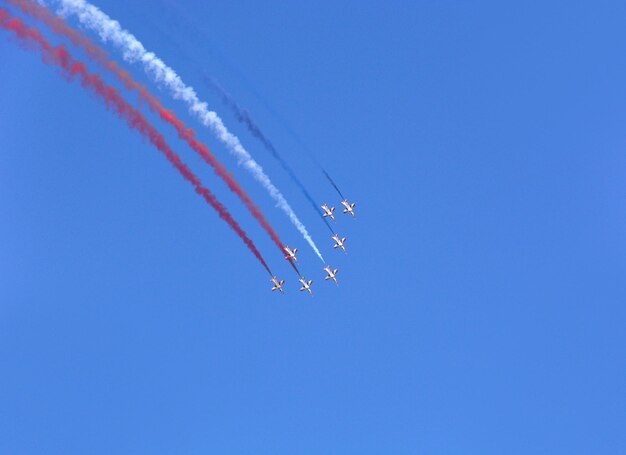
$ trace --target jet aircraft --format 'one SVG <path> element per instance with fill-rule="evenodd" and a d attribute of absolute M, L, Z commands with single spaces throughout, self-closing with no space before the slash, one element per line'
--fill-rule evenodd
<path fill-rule="evenodd" d="M 290 246 L 285 246 L 284 249 L 284 251 L 288 254 L 284 257 L 288 260 L 293 260 L 296 262 L 298 261 L 296 257 L 296 254 L 298 250 L 298 248 L 294 248 L 292 251 L 289 247 Z"/>
<path fill-rule="evenodd" d="M 335 207 L 331 207 L 329 208 L 327 204 L 324 204 L 321 206 L 324 211 L 323 216 L 324 217 L 329 217 L 334 221 L 336 221 L 333 214 Z"/>
<path fill-rule="evenodd" d="M 278 290 L 279 291 L 284 295 L 284 291 L 282 288 L 283 285 L 285 281 L 284 280 L 278 281 L 279 280 L 275 277 L 274 276 L 271 280 L 271 281 L 274 285 L 271 290 L 274 291 Z"/>
<path fill-rule="evenodd" d="M 355 213 L 354 210 L 353 210 L 356 204 L 354 203 L 350 204 L 347 199 L 340 202 L 345 208 L 343 211 L 344 214 L 348 213 L 352 215 L 352 217 L 355 217 Z"/>
<path fill-rule="evenodd" d="M 335 240 L 335 245 L 334 243 L 333 248 L 341 248 L 345 253 L 346 251 L 344 244 L 346 240 L 346 237 L 341 238 L 340 239 L 338 234 L 334 234 L 336 235 L 332 236 L 332 239 Z"/>
<path fill-rule="evenodd" d="M 337 282 L 336 274 L 338 273 L 338 269 L 336 269 L 332 270 L 330 266 L 326 266 L 324 269 L 327 273 L 328 274 L 325 278 L 325 280 L 329 280 L 332 279 L 338 286 L 338 280 Z"/>
<path fill-rule="evenodd" d="M 312 280 L 306 281 L 305 278 L 301 277 L 299 280 L 302 285 L 302 286 L 300 289 L 301 293 L 303 291 L 307 291 L 311 295 L 313 294 L 311 288 L 311 286 L 313 282 Z"/>

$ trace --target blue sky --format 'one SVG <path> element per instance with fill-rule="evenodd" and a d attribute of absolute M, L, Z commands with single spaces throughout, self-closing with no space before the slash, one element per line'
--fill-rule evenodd
<path fill-rule="evenodd" d="M 626 6 L 621 2 L 386 2 L 287 2 L 103 1 L 96 3 L 162 58 L 215 109 L 283 191 L 309 229 L 329 263 L 340 268 L 340 287 L 322 281 L 322 265 L 270 199 L 215 139 L 136 67 L 126 67 L 192 126 L 261 207 L 286 243 L 300 248 L 302 273 L 314 280 L 314 298 L 298 293 L 295 276 L 268 238 L 220 180 L 162 122 L 148 116 L 240 222 L 288 288 L 285 297 L 269 292 L 268 275 L 234 235 L 152 147 L 74 83 L 69 84 L 1 32 L 0 45 L 0 295 L 0 452 L 13 454 L 208 453 L 248 454 L 487 454 L 622 453 L 626 448 L 625 346 L 626 168 Z M 348 255 L 332 250 L 328 232 L 285 173 L 201 81 L 202 70 L 215 77 L 251 113 L 318 200 L 339 204 L 339 199 L 268 107 L 284 118 L 330 170 L 347 197 L 357 202 L 358 219 L 338 218 L 336 231 L 348 237 Z"/>

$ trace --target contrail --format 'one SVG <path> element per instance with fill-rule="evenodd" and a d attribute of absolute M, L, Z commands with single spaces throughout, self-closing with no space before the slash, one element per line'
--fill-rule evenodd
<path fill-rule="evenodd" d="M 319 214 L 319 206 L 314 200 L 303 184 L 297 177 L 293 171 L 283 158 L 277 151 L 273 144 L 263 133 L 260 128 L 245 109 L 241 108 L 231 95 L 226 92 L 216 80 L 204 75 L 203 80 L 206 84 L 212 87 L 220 96 L 224 104 L 231 108 L 240 123 L 244 123 L 252 135 L 257 138 L 279 163 L 281 166 L 289 175 L 299 188 L 314 210 L 334 235 L 334 231 L 326 219 Z"/>
<path fill-rule="evenodd" d="M 190 112 L 197 117 L 204 126 L 210 128 L 217 137 L 237 159 L 239 164 L 249 171 L 253 176 L 269 193 L 277 205 L 288 217 L 318 256 L 324 262 L 323 258 L 304 225 L 298 218 L 284 197 L 271 181 L 260 165 L 256 162 L 242 145 L 237 137 L 228 131 L 223 122 L 216 112 L 209 110 L 207 103 L 200 101 L 194 89 L 184 83 L 174 70 L 169 67 L 152 52 L 148 52 L 141 43 L 132 34 L 121 28 L 120 24 L 112 19 L 96 7 L 83 0 L 57 0 L 62 6 L 60 15 L 76 15 L 81 24 L 97 33 L 102 41 L 110 42 L 122 51 L 124 59 L 130 62 L 141 62 L 146 73 L 152 77 L 155 82 L 166 86 L 174 98 L 184 101 L 187 105 Z"/>
<path fill-rule="evenodd" d="M 38 30 L 27 26 L 19 18 L 13 18 L 7 10 L 0 8 L 0 27 L 13 32 L 20 41 L 30 47 L 38 48 L 41 52 L 44 63 L 60 68 L 64 76 L 71 80 L 78 78 L 82 87 L 95 94 L 131 128 L 137 131 L 146 138 L 161 152 L 188 182 L 192 184 L 196 192 L 217 211 L 220 217 L 229 224 L 268 272 L 272 276 L 271 271 L 257 248 L 227 210 L 182 161 L 179 156 L 172 151 L 165 140 L 149 122 L 145 119 L 141 113 L 128 104 L 116 89 L 105 84 L 98 75 L 88 73 L 86 66 L 82 63 L 73 59 L 67 50 L 63 45 L 54 47 L 40 34 Z"/>
<path fill-rule="evenodd" d="M 38 5 L 31 0 L 5 0 L 21 9 L 25 13 L 43 22 L 57 34 L 68 39 L 75 45 L 83 48 L 88 56 L 102 67 L 112 72 L 123 84 L 127 89 L 137 91 L 142 99 L 147 102 L 150 109 L 175 128 L 180 137 L 210 165 L 216 173 L 240 199 L 253 216 L 269 235 L 282 254 L 284 253 L 284 245 L 278 235 L 252 200 L 227 170 L 209 150 L 206 146 L 195 139 L 195 134 L 193 130 L 186 128 L 185 124 L 171 112 L 165 109 L 157 99 L 142 85 L 136 82 L 129 73 L 121 69 L 115 62 L 111 60 L 106 52 L 94 44 L 80 32 L 67 25 L 63 19 L 55 16 L 46 8 Z M 296 270 L 292 260 L 288 260 Z"/>

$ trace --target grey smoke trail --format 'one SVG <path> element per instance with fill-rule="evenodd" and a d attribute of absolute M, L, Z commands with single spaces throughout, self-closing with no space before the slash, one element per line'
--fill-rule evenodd
<path fill-rule="evenodd" d="M 262 168 L 251 156 L 242 145 L 237 137 L 228 130 L 217 113 L 208 109 L 207 103 L 200 101 L 194 89 L 184 83 L 174 70 L 169 67 L 152 52 L 148 52 L 140 41 L 127 31 L 123 29 L 119 23 L 108 16 L 95 6 L 83 0 L 54 0 L 61 4 L 60 14 L 64 16 L 75 15 L 83 26 L 95 32 L 103 42 L 110 42 L 121 51 L 125 60 L 132 63 L 139 62 L 143 65 L 144 70 L 156 83 L 161 84 L 168 88 L 173 98 L 181 100 L 187 105 L 190 112 L 206 127 L 210 128 L 216 136 L 238 160 L 238 164 L 250 172 L 253 176 L 268 192 L 275 202 L 277 207 L 283 211 L 321 260 L 325 262 L 319 250 L 303 224 L 298 218 L 280 191 L 276 188 Z"/>

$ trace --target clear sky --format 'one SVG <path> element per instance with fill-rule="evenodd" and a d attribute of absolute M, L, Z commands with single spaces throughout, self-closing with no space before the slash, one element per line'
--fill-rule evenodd
<path fill-rule="evenodd" d="M 268 275 L 239 240 L 157 152 L 75 83 L 68 83 L 0 31 L 0 353 L 0 454 L 581 454 L 626 452 L 626 280 L 626 5 L 619 1 L 204 2 L 199 0 L 97 1 L 98 5 L 174 68 L 222 117 L 285 194 L 332 266 L 339 267 L 340 287 L 323 281 L 322 265 L 264 191 L 206 131 L 135 66 L 124 66 L 192 126 L 264 211 L 285 242 L 300 249 L 300 268 L 314 283 L 314 297 L 299 293 L 294 274 L 266 235 L 224 185 L 162 121 L 149 117 L 174 147 L 230 209 L 287 287 L 285 297 L 271 292 Z M 347 237 L 348 255 L 332 250 L 329 233 L 286 174 L 202 82 L 202 70 L 215 77 L 249 111 L 319 201 L 339 205 L 338 197 L 289 134 L 283 117 L 334 176 L 346 196 L 357 203 L 357 219 L 339 215 L 335 230 Z"/>

